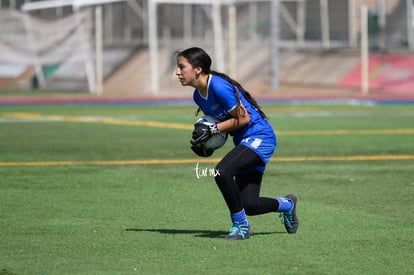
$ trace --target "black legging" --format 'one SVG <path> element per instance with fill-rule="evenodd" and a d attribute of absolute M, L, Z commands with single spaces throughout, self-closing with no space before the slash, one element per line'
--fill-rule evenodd
<path fill-rule="evenodd" d="M 230 213 L 235 213 L 240 211 L 244 208 L 247 215 L 257 215 L 277 211 L 278 207 L 278 200 L 271 198 L 260 197 L 260 188 L 263 174 L 259 171 L 255 171 L 244 173 L 244 171 L 248 170 L 258 165 L 263 165 L 263 162 L 260 158 L 254 151 L 247 147 L 242 145 L 238 145 L 233 149 L 217 164 L 216 168 L 219 173 L 215 178 L 215 180 L 222 194 L 229 209 Z"/>

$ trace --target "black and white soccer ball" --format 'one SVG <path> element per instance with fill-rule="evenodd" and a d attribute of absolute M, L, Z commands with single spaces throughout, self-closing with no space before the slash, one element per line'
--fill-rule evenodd
<path fill-rule="evenodd" d="M 203 147 L 206 149 L 211 149 L 215 150 L 221 147 L 226 143 L 228 135 L 227 133 L 220 133 L 222 134 L 215 135 L 210 138 L 205 142 L 203 143 Z M 197 127 L 197 124 L 203 124 L 209 126 L 213 125 L 221 121 L 216 118 L 216 117 L 208 115 L 204 115 L 204 116 L 198 119 L 195 124 L 195 127 Z"/>

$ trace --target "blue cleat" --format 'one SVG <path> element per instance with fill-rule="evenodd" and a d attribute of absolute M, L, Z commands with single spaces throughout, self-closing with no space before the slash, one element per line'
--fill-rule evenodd
<path fill-rule="evenodd" d="M 299 222 L 296 214 L 297 198 L 294 194 L 289 194 L 284 197 L 293 203 L 293 206 L 291 210 L 287 212 L 282 212 L 280 215 L 281 219 L 282 217 L 282 222 L 284 225 L 286 229 L 289 234 L 293 234 L 297 231 L 299 224 Z"/>
<path fill-rule="evenodd" d="M 252 234 L 252 230 L 251 230 L 249 225 L 241 225 L 237 223 L 234 223 L 230 230 L 229 234 L 226 236 L 225 240 L 244 240 L 249 238 Z"/>

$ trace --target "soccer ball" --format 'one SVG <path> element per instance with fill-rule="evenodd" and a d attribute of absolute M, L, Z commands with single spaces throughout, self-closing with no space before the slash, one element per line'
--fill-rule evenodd
<path fill-rule="evenodd" d="M 216 150 L 224 145 L 227 139 L 228 135 L 227 133 L 220 133 L 222 134 L 215 135 L 213 136 L 205 142 L 203 144 L 204 148 Z M 206 115 L 196 120 L 196 125 L 200 123 L 209 126 L 213 125 L 219 122 L 221 122 L 216 118 L 212 116 Z"/>

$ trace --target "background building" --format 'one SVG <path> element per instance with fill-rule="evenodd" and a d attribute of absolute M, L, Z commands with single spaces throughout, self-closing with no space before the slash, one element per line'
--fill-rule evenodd
<path fill-rule="evenodd" d="M 151 0 L 105 1 L 56 1 L 2 0 L 1 4 L 0 61 L 0 86 L 15 85 L 25 88 L 33 88 L 73 90 L 88 90 L 93 93 L 100 89 L 104 94 L 148 94 L 181 89 L 174 77 L 174 52 L 189 46 L 196 45 L 203 47 L 213 56 L 215 67 L 232 75 L 254 92 L 260 93 L 270 91 L 272 58 L 271 45 L 272 22 L 271 1 L 185 1 Z M 412 0 L 288 0 L 279 2 L 278 17 L 278 78 L 282 84 L 297 85 L 316 85 L 337 86 L 360 62 L 361 28 L 360 15 L 362 5 L 367 5 L 369 9 L 368 19 L 369 45 L 372 53 L 411 54 L 414 47 L 412 13 Z M 156 79 L 151 69 L 153 55 L 150 37 L 156 33 Z M 90 2 L 106 2 L 94 5 L 85 5 Z M 99 87 L 99 75 L 101 75 L 103 87 Z M 155 17 L 151 14 L 151 7 L 155 7 Z M 154 91 L 154 80 L 158 84 Z"/>

